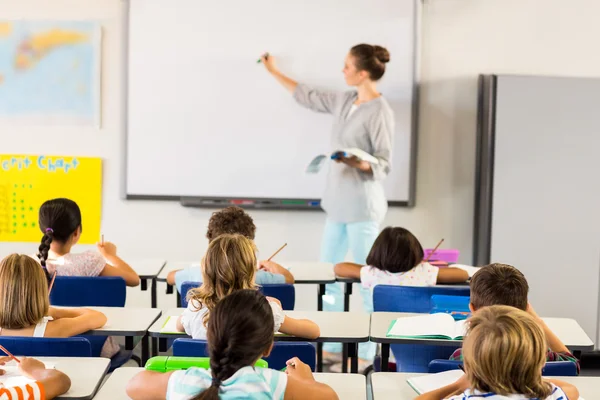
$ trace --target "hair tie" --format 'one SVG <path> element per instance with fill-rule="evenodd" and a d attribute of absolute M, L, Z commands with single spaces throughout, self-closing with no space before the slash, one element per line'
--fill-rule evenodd
<path fill-rule="evenodd" d="M 212 379 L 212 386 L 214 386 L 219 387 L 221 384 L 221 380 L 215 377 L 215 378 Z"/>
<path fill-rule="evenodd" d="M 45 231 L 47 233 L 54 233 L 53 229 L 51 228 L 46 228 Z"/>

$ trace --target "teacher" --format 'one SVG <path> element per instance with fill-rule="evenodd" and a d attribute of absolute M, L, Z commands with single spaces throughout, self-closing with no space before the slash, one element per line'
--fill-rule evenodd
<path fill-rule="evenodd" d="M 297 82 L 280 72 L 272 55 L 267 54 L 261 59 L 267 70 L 287 89 L 291 92 L 298 103 L 314 111 L 332 114 L 334 119 L 331 135 L 331 152 L 351 148 L 358 148 L 374 156 L 379 162 L 372 164 L 352 156 L 339 158 L 330 166 L 325 191 L 322 200 L 322 206 L 327 215 L 321 250 L 321 261 L 335 263 L 343 262 L 350 248 L 356 263 L 364 265 L 371 247 L 379 232 L 380 225 L 387 211 L 387 200 L 384 192 L 383 181 L 390 171 L 394 125 L 393 110 L 377 89 L 377 83 L 384 75 L 390 55 L 386 49 L 378 45 L 360 44 L 351 48 L 345 59 L 343 73 L 347 85 L 356 89 L 343 92 L 323 91 Z M 327 296 L 324 302 L 324 311 L 343 311 L 343 298 L 341 284 L 327 284 Z M 364 361 L 373 360 L 375 353 L 375 343 L 360 347 L 359 358 Z M 337 360 L 342 345 L 326 346 L 325 363 L 329 359 Z M 367 311 L 372 312 L 371 293 L 361 291 Z"/>

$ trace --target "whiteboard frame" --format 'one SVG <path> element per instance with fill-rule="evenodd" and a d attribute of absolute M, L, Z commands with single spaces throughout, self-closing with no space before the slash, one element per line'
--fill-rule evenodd
<path fill-rule="evenodd" d="M 132 0 L 122 0 L 124 9 L 123 16 L 123 52 L 122 59 L 124 114 L 122 121 L 123 137 L 123 150 L 122 198 L 126 200 L 178 201 L 185 207 L 218 208 L 234 204 L 231 200 L 240 198 L 197 196 L 191 197 L 175 195 L 132 195 L 127 192 L 128 160 L 127 161 L 128 147 L 129 89 L 128 81 L 129 73 L 129 52 L 130 36 L 129 32 L 130 10 L 130 4 Z M 416 203 L 416 192 L 419 116 L 420 82 L 419 70 L 421 53 L 420 46 L 422 11 L 422 0 L 412 0 L 414 4 L 413 21 L 413 48 L 411 116 L 411 130 L 410 134 L 411 150 L 409 156 L 409 188 L 407 201 L 388 201 L 388 205 L 394 207 L 414 207 Z M 319 207 L 307 205 L 322 199 L 305 198 L 301 199 L 263 198 L 243 197 L 253 204 L 238 204 L 243 208 L 279 209 L 296 210 L 323 210 Z M 281 203 L 286 200 L 296 200 L 306 202 L 307 206 L 286 206 Z"/>

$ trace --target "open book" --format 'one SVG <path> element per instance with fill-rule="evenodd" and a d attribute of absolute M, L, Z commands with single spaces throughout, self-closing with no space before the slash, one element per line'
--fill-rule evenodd
<path fill-rule="evenodd" d="M 439 373 L 420 376 L 407 379 L 407 382 L 419 395 L 425 393 L 438 389 L 451 384 L 455 382 L 465 374 L 462 370 L 458 369 L 459 370 L 451 370 Z"/>
<path fill-rule="evenodd" d="M 451 315 L 443 313 L 437 313 L 420 316 L 400 318 L 392 321 L 385 337 L 398 338 L 429 339 L 462 340 L 466 331 L 465 321 L 455 321 Z"/>
<path fill-rule="evenodd" d="M 354 156 L 362 161 L 366 161 L 372 164 L 379 164 L 379 160 L 370 154 L 360 149 L 356 148 L 350 148 L 334 151 L 328 158 L 335 160 L 341 156 L 346 157 L 350 157 Z M 328 156 L 322 154 L 315 157 L 307 167 L 307 173 L 316 173 L 320 171 L 324 163 Z"/>
<path fill-rule="evenodd" d="M 161 328 L 160 333 L 163 334 L 182 334 L 182 332 L 178 331 L 177 328 L 177 324 L 178 316 L 169 316 Z"/>
<path fill-rule="evenodd" d="M 481 267 L 477 267 L 459 264 L 453 264 L 449 266 L 460 269 L 461 269 L 467 272 L 469 276 L 469 278 L 472 278 L 473 276 Z"/>

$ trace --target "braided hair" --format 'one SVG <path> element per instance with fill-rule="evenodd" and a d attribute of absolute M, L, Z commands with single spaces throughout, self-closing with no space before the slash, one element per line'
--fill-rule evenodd
<path fill-rule="evenodd" d="M 46 268 L 46 263 L 51 243 L 55 241 L 63 243 L 67 242 L 71 237 L 82 225 L 81 216 L 81 212 L 78 206 L 74 201 L 64 198 L 57 198 L 45 202 L 41 207 L 39 211 L 39 226 L 44 235 L 42 237 L 37 256 L 42 266 Z"/>
<path fill-rule="evenodd" d="M 274 321 L 271 307 L 263 294 L 258 291 L 250 289 L 236 291 L 222 299 L 216 306 L 212 312 L 207 331 L 207 338 L 212 378 L 211 386 L 190 400 L 218 400 L 221 384 L 237 372 L 241 368 L 252 365 L 263 355 L 269 351 L 273 343 L 274 331 Z"/>

